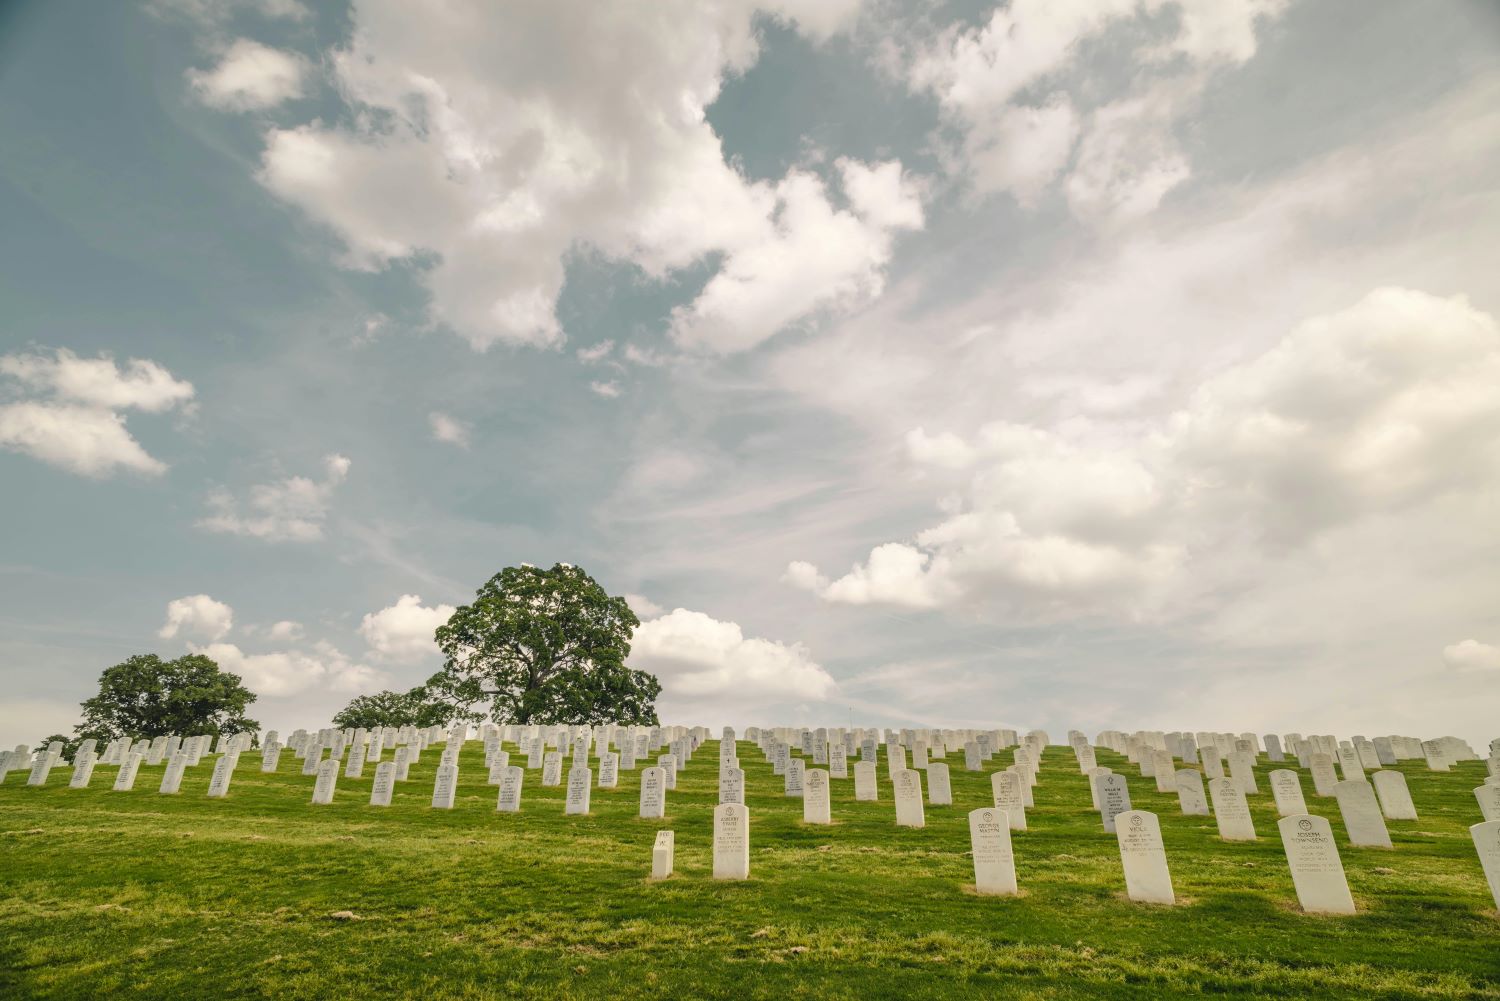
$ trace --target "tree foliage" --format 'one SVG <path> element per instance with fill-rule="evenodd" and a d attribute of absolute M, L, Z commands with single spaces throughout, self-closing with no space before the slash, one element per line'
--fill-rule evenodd
<path fill-rule="evenodd" d="M 171 735 L 228 734 L 259 730 L 259 723 L 244 716 L 246 709 L 257 697 L 242 685 L 239 676 L 221 671 L 215 661 L 198 653 L 166 661 L 153 654 L 135 655 L 101 673 L 99 694 L 81 703 L 83 721 L 74 729 L 79 740 L 93 737 L 102 743 L 125 735 L 133 739 Z"/>
<path fill-rule="evenodd" d="M 425 686 L 418 686 L 406 692 L 383 691 L 372 695 L 362 695 L 355 698 L 331 720 L 339 728 L 362 728 L 414 726 L 419 727 L 446 726 L 455 718 L 452 705 L 431 697 Z"/>
<path fill-rule="evenodd" d="M 622 597 L 611 596 L 581 568 L 559 563 L 548 570 L 530 566 L 507 567 L 480 588 L 473 603 L 458 608 L 448 622 L 436 630 L 436 642 L 446 657 L 444 669 L 426 683 L 430 693 L 465 711 L 488 703 L 489 713 L 496 721 L 526 724 L 589 724 L 612 721 L 653 726 L 658 723 L 654 703 L 661 686 L 653 675 L 626 667 L 632 633 L 640 622 Z"/>
<path fill-rule="evenodd" d="M 85 738 L 79 737 L 70 737 L 60 734 L 52 734 L 41 739 L 37 744 L 33 745 L 32 750 L 45 750 L 53 741 L 60 741 L 63 745 L 61 752 L 62 758 L 71 761 L 75 758 L 79 746 Z"/>

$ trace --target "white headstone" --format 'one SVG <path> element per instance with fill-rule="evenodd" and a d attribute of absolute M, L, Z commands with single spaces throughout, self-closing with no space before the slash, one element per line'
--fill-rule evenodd
<path fill-rule="evenodd" d="M 658 765 L 641 770 L 641 777 L 639 807 L 639 817 L 644 818 L 661 818 L 665 817 L 666 781 L 666 771 Z"/>
<path fill-rule="evenodd" d="M 1018 891 L 1010 833 L 1011 825 L 1004 810 L 993 808 L 980 808 L 969 813 L 969 820 L 976 892 L 985 895 L 1015 895 Z"/>
<path fill-rule="evenodd" d="M 861 760 L 854 765 L 855 797 L 856 801 L 878 801 L 877 765 L 874 760 Z"/>
<path fill-rule="evenodd" d="M 928 802 L 932 805 L 951 806 L 953 802 L 951 784 L 951 778 L 949 766 L 945 763 L 939 762 L 930 762 L 926 771 L 928 787 Z"/>
<path fill-rule="evenodd" d="M 784 795 L 788 797 L 802 797 L 806 770 L 806 764 L 804 760 L 799 758 L 790 758 L 783 773 L 784 785 Z"/>
<path fill-rule="evenodd" d="M 1174 770 L 1174 786 L 1178 795 L 1181 812 L 1185 815 L 1206 816 L 1210 813 L 1201 773 L 1195 769 Z"/>
<path fill-rule="evenodd" d="M 541 786 L 546 787 L 556 787 L 562 785 L 562 756 L 560 751 L 547 751 L 544 756 L 542 768 L 542 775 Z"/>
<path fill-rule="evenodd" d="M 1227 841 L 1256 841 L 1256 834 L 1244 791 L 1234 777 L 1212 779 L 1208 784 L 1215 817 L 1220 837 Z"/>
<path fill-rule="evenodd" d="M 1307 809 L 1298 772 L 1291 769 L 1278 769 L 1270 772 L 1268 777 L 1273 797 L 1279 816 L 1283 817 L 1307 814 Z"/>
<path fill-rule="evenodd" d="M 1127 896 L 1132 900 L 1140 902 L 1174 904 L 1175 899 L 1158 820 L 1155 814 L 1146 811 L 1126 810 L 1113 817 L 1126 883 Z"/>
<path fill-rule="evenodd" d="M 188 755 L 185 751 L 180 750 L 173 753 L 168 760 L 159 789 L 159 794 L 179 794 L 182 779 L 187 765 Z"/>
<path fill-rule="evenodd" d="M 360 747 L 356 746 L 350 749 L 344 772 L 344 777 L 353 779 L 362 777 L 363 768 L 367 758 Z"/>
<path fill-rule="evenodd" d="M 1098 795 L 1097 778 L 1111 773 L 1111 769 L 1097 766 L 1085 773 L 1090 790 L 1092 809 L 1097 810 L 1101 809 Z"/>
<path fill-rule="evenodd" d="M 1024 791 L 1024 780 L 1014 772 L 1003 771 L 994 773 L 991 781 L 994 806 L 1006 819 L 1010 830 L 1027 830 Z"/>
<path fill-rule="evenodd" d="M 721 768 L 719 780 L 719 803 L 731 803 L 744 804 L 744 771 L 737 767 Z"/>
<path fill-rule="evenodd" d="M 1254 755 L 1247 751 L 1234 751 L 1229 756 L 1230 775 L 1235 780 L 1246 795 L 1258 794 L 1259 790 L 1253 768 L 1255 759 Z"/>
<path fill-rule="evenodd" d="M 1277 821 L 1300 906 L 1307 913 L 1354 914 L 1355 908 L 1329 822 L 1325 818 L 1309 815 L 1292 815 Z"/>
<path fill-rule="evenodd" d="M 896 772 L 907 767 L 907 761 L 906 748 L 899 744 L 887 744 L 887 755 L 888 778 L 893 778 Z"/>
<path fill-rule="evenodd" d="M 93 750 L 82 750 L 75 756 L 73 773 L 69 784 L 71 788 L 86 788 L 91 780 L 92 773 L 98 757 Z"/>
<path fill-rule="evenodd" d="M 1487 783 L 1475 788 L 1473 792 L 1485 821 L 1500 821 L 1500 785 Z"/>
<path fill-rule="evenodd" d="M 714 810 L 713 878 L 724 880 L 741 880 L 749 878 L 749 813 L 745 806 L 737 804 L 720 804 Z"/>
<path fill-rule="evenodd" d="M 215 764 L 207 794 L 207 798 L 222 798 L 226 797 L 230 787 L 230 783 L 237 758 L 237 752 L 230 752 L 222 755 Z"/>
<path fill-rule="evenodd" d="M 830 745 L 829 751 L 829 772 L 830 778 L 844 779 L 848 777 L 847 762 L 847 751 L 841 743 Z"/>
<path fill-rule="evenodd" d="M 521 808 L 522 791 L 525 769 L 518 765 L 510 765 L 506 769 L 501 781 L 497 801 L 497 812 L 519 813 Z"/>
<path fill-rule="evenodd" d="M 1151 753 L 1154 760 L 1153 769 L 1153 775 L 1156 781 L 1156 791 L 1163 793 L 1175 793 L 1178 789 L 1174 758 L 1169 752 L 1164 750 L 1158 750 Z"/>
<path fill-rule="evenodd" d="M 1393 740 L 1389 737 L 1377 737 L 1372 741 L 1378 762 L 1382 767 L 1397 764 L 1398 760 L 1395 753 Z"/>
<path fill-rule="evenodd" d="M 1027 766 L 1021 765 L 1010 765 L 1004 771 L 1015 774 L 1020 778 L 1025 806 L 1029 808 L 1034 807 L 1034 784 L 1031 780 Z"/>
<path fill-rule="evenodd" d="M 1334 787 L 1338 781 L 1333 762 L 1333 758 L 1326 753 L 1316 752 L 1310 755 L 1310 771 L 1313 779 L 1316 795 L 1322 797 L 1334 796 Z"/>
<path fill-rule="evenodd" d="M 576 766 L 569 769 L 565 802 L 565 815 L 587 815 L 589 811 L 593 778 L 592 772 L 588 767 Z"/>
<path fill-rule="evenodd" d="M 39 786 L 44 785 L 56 759 L 49 749 L 39 751 L 30 771 L 27 782 L 27 786 Z"/>
<path fill-rule="evenodd" d="M 1365 777 L 1363 765 L 1356 749 L 1351 745 L 1338 747 L 1338 761 L 1345 781 L 1364 781 Z"/>
<path fill-rule="evenodd" d="M 829 784 L 830 780 L 827 771 L 819 769 L 806 770 L 803 782 L 803 822 L 810 824 L 826 825 L 831 823 L 831 801 Z"/>
<path fill-rule="evenodd" d="M 1361 779 L 1340 782 L 1335 785 L 1334 790 L 1351 846 L 1392 847 L 1390 836 L 1372 785 Z"/>
<path fill-rule="evenodd" d="M 618 752 L 601 751 L 600 759 L 598 784 L 601 789 L 611 789 L 618 787 L 619 763 Z"/>
<path fill-rule="evenodd" d="M 370 801 L 371 806 L 390 806 L 395 783 L 394 779 L 395 763 L 391 761 L 378 763 L 375 770 Z"/>
<path fill-rule="evenodd" d="M 333 759 L 327 759 L 318 764 L 317 768 L 315 786 L 312 801 L 312 805 L 328 805 L 332 803 L 338 775 L 338 761 Z"/>
<path fill-rule="evenodd" d="M 925 818 L 922 795 L 921 773 L 915 769 L 903 769 L 894 773 L 893 780 L 897 826 L 921 828 L 925 826 Z"/>
<path fill-rule="evenodd" d="M 113 786 L 113 791 L 132 791 L 139 767 L 143 759 L 143 753 L 138 751 L 131 751 L 125 759 L 124 763 L 120 768 Z"/>
<path fill-rule="evenodd" d="M 658 831 L 653 847 L 651 879 L 656 880 L 666 879 L 672 875 L 674 866 L 675 836 L 673 830 Z"/>
<path fill-rule="evenodd" d="M 262 746 L 261 755 L 261 773 L 275 773 L 279 764 L 279 758 L 284 746 L 278 742 L 271 741 Z"/>
<path fill-rule="evenodd" d="M 1379 800 L 1380 806 L 1385 818 L 1392 820 L 1415 820 L 1419 818 L 1404 775 L 1398 771 L 1381 769 L 1369 773 L 1369 777 Z"/>
<path fill-rule="evenodd" d="M 1470 827 L 1470 832 L 1496 908 L 1500 910 L 1500 820 L 1490 820 Z"/>
<path fill-rule="evenodd" d="M 439 766 L 436 773 L 431 803 L 431 807 L 435 809 L 451 809 L 455 803 L 458 778 L 458 765 L 451 763 L 444 763 Z"/>
<path fill-rule="evenodd" d="M 1107 832 L 1116 832 L 1116 818 L 1118 814 L 1131 810 L 1131 802 L 1125 776 L 1113 772 L 1096 777 L 1095 782 L 1103 828 Z"/>

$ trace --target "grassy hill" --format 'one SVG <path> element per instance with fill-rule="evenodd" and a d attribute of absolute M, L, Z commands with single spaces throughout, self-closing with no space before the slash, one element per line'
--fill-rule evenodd
<path fill-rule="evenodd" d="M 243 755 L 227 800 L 205 799 L 213 759 L 188 772 L 177 797 L 156 794 L 163 767 L 142 767 L 134 792 L 111 792 L 115 767 L 98 766 L 90 790 L 68 790 L 69 768 L 56 768 L 46 788 L 27 788 L 22 770 L 0 784 L 0 998 L 28 998 L 693 998 L 1163 997 L 1211 993 L 1247 997 L 1500 998 L 1500 924 L 1466 828 L 1482 819 L 1470 790 L 1484 779 L 1478 761 L 1442 774 L 1403 764 L 1421 820 L 1390 823 L 1394 850 L 1348 848 L 1333 799 L 1318 799 L 1302 773 L 1310 809 L 1331 819 L 1360 914 L 1339 919 L 1300 914 L 1275 826 L 1264 762 L 1252 804 L 1259 842 L 1220 842 L 1211 817 L 1189 817 L 1116 755 L 1100 750 L 1099 763 L 1128 774 L 1135 807 L 1159 812 L 1179 906 L 1143 906 L 1126 900 L 1115 836 L 1104 833 L 1067 747 L 1048 749 L 1027 832 L 1014 834 L 1020 898 L 974 896 L 966 811 L 990 803 L 989 774 L 1011 760 L 1001 751 L 979 776 L 951 755 L 955 807 L 928 807 L 925 830 L 897 828 L 882 759 L 881 803 L 855 803 L 852 778 L 833 782 L 835 826 L 809 828 L 754 744 L 739 745 L 752 819 L 752 880 L 726 884 L 709 878 L 718 744 L 702 746 L 669 795 L 666 821 L 636 819 L 639 772 L 623 772 L 619 790 L 594 790 L 590 817 L 564 817 L 562 788 L 542 789 L 539 770 L 527 772 L 522 815 L 497 814 L 477 740 L 464 749 L 456 808 L 428 808 L 439 753 L 427 751 L 388 809 L 367 806 L 374 766 L 359 780 L 340 778 L 333 806 L 310 806 L 313 783 L 288 751 L 277 774 L 261 775 L 258 752 Z M 676 831 L 676 876 L 648 882 L 654 833 L 665 827 Z"/>

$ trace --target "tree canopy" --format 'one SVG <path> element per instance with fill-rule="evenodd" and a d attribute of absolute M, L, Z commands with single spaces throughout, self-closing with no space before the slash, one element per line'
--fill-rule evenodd
<path fill-rule="evenodd" d="M 81 703 L 83 721 L 74 729 L 79 739 L 96 738 L 102 742 L 124 736 L 136 739 L 170 735 L 228 734 L 259 730 L 259 723 L 244 716 L 247 707 L 257 696 L 242 685 L 239 676 L 221 671 L 215 661 L 201 654 L 190 654 L 169 661 L 152 654 L 142 654 L 107 669 L 101 674 L 99 694 Z"/>
<path fill-rule="evenodd" d="M 373 695 L 362 695 L 355 698 L 331 720 L 340 728 L 362 728 L 414 726 L 420 727 L 446 726 L 455 718 L 453 705 L 430 697 L 425 686 L 418 686 L 405 692 L 382 691 Z"/>
<path fill-rule="evenodd" d="M 61 752 L 62 757 L 70 761 L 74 759 L 78 748 L 84 738 L 75 736 L 71 738 L 62 734 L 52 734 L 43 738 L 31 748 L 35 750 L 45 750 L 53 741 L 60 741 L 63 745 Z"/>
<path fill-rule="evenodd" d="M 654 675 L 626 667 L 631 635 L 640 622 L 622 597 L 611 596 L 581 568 L 561 563 L 547 569 L 525 565 L 505 568 L 480 588 L 473 603 L 458 608 L 446 624 L 436 629 L 435 640 L 446 657 L 444 668 L 427 682 L 427 690 L 464 713 L 486 703 L 494 720 L 524 724 L 591 724 L 611 721 L 641 725 L 658 724 L 654 703 L 662 688 Z"/>

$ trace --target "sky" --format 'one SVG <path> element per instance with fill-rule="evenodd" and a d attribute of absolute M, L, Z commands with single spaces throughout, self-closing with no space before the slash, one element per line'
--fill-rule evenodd
<path fill-rule="evenodd" d="M 1492 738 L 1500 729 L 1500 9 L 1486 0 L 1013 0 L 1008 5 L 930 0 L 515 0 L 8 2 L 0 8 L 0 744 L 69 730 L 103 670 L 133 654 L 205 652 L 259 694 L 251 715 L 268 728 L 318 727 L 355 695 L 419 683 L 442 665 L 431 631 L 505 565 L 579 564 L 641 617 L 629 663 L 659 676 L 666 723 L 1216 730 Z"/>

